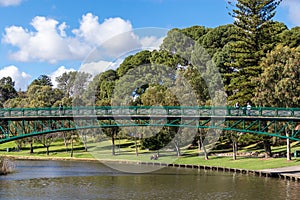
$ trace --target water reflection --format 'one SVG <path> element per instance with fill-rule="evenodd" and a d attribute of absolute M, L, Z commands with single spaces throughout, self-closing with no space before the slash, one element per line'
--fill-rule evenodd
<path fill-rule="evenodd" d="M 239 175 L 228 173 L 221 173 L 190 169 L 167 168 L 148 174 L 129 174 L 116 171 L 96 162 L 44 161 L 17 161 L 17 173 L 0 177 L 0 199 L 151 199 L 237 199 L 300 199 L 300 195 L 297 189 L 299 185 L 298 183 L 268 178 L 264 178 L 252 176 Z"/>

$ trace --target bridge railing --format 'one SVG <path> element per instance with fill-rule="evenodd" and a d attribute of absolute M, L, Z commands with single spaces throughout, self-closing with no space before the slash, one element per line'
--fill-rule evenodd
<path fill-rule="evenodd" d="M 177 106 L 103 106 L 99 107 L 65 107 L 61 110 L 56 107 L 32 108 L 4 108 L 0 109 L 0 117 L 44 116 L 78 116 L 95 115 L 99 116 L 110 115 L 163 115 L 200 116 L 243 116 L 247 115 L 254 116 L 277 117 L 300 117 L 300 108 L 283 108 L 261 107 L 254 107 L 249 110 L 245 108 L 237 109 L 233 107 L 211 107 L 205 106 L 201 107 Z"/>

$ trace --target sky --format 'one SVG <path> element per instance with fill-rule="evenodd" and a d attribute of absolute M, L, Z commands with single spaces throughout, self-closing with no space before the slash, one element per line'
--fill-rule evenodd
<path fill-rule="evenodd" d="M 227 2 L 222 0 L 105 0 L 0 0 L 0 29 L 1 33 L 0 54 L 0 78 L 8 76 L 12 77 L 16 89 L 25 90 L 30 83 L 41 75 L 51 76 L 54 86 L 56 85 L 55 78 L 65 72 L 77 70 L 88 72 L 94 75 L 110 68 L 117 68 L 126 55 L 145 49 L 158 49 L 168 30 L 175 28 L 184 28 L 197 25 L 213 28 L 221 25 L 233 23 L 233 19 L 228 14 Z M 283 0 L 274 19 L 284 23 L 290 28 L 300 25 L 300 0 Z"/>

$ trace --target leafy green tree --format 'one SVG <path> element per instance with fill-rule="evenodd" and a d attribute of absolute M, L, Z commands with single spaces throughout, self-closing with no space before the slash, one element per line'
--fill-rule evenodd
<path fill-rule="evenodd" d="M 116 71 L 117 71 L 118 78 L 124 75 L 131 69 L 138 67 L 142 65 L 149 64 L 150 62 L 151 52 L 147 50 L 146 50 L 139 52 L 134 55 L 131 55 L 125 58 L 123 62 L 120 65 Z"/>
<path fill-rule="evenodd" d="M 61 75 L 62 76 L 56 77 L 56 81 L 58 82 L 58 89 L 60 89 L 63 93 L 65 98 L 66 97 L 68 98 L 78 96 L 84 95 L 83 94 L 87 87 L 89 82 L 90 77 L 91 79 L 91 74 L 84 72 L 74 71 L 70 71 L 72 72 L 66 72 Z"/>
<path fill-rule="evenodd" d="M 36 79 L 32 81 L 32 82 L 28 87 L 32 86 L 33 85 L 46 86 L 50 86 L 52 87 L 53 85 L 50 77 L 46 75 L 41 75 Z"/>
<path fill-rule="evenodd" d="M 290 48 L 286 46 L 278 45 L 276 49 L 269 53 L 262 63 L 263 73 L 254 81 L 257 83 L 256 94 L 253 100 L 256 104 L 260 106 L 281 107 L 300 107 L 300 84 L 299 80 L 300 76 L 299 64 L 300 58 L 300 47 L 296 48 Z"/>
<path fill-rule="evenodd" d="M 285 46 L 289 46 L 291 48 L 300 46 L 300 27 L 298 26 L 296 27 L 295 27 L 290 30 L 286 30 L 280 34 L 280 40 L 284 47 Z"/>
<path fill-rule="evenodd" d="M 141 101 L 144 106 L 161 106 L 166 105 L 165 102 L 166 93 L 166 89 L 164 86 L 158 85 L 148 87 L 145 92 L 141 95 Z"/>
<path fill-rule="evenodd" d="M 175 54 L 171 54 L 171 53 L 165 50 L 158 50 L 160 51 L 155 50 L 151 52 L 151 55 L 150 60 L 151 64 L 158 64 L 163 65 L 167 67 L 169 67 L 175 70 L 176 69 L 180 66 L 184 65 L 184 59 L 183 59 L 179 56 Z"/>
<path fill-rule="evenodd" d="M 0 79 L 0 105 L 4 104 L 8 99 L 12 99 L 18 96 L 18 94 L 14 87 L 14 82 L 13 82 L 11 77 L 4 77 Z"/>
<path fill-rule="evenodd" d="M 221 102 L 221 93 L 223 89 L 224 85 L 223 87 L 222 77 L 221 77 L 218 69 L 215 65 L 210 56 L 200 43 L 196 43 L 191 57 L 191 63 L 198 77 L 202 77 L 201 78 L 202 81 L 198 83 L 201 89 L 198 92 L 203 94 L 204 99 L 201 99 L 202 102 L 205 102 L 205 104 L 211 104 L 215 105 L 216 103 L 221 104 L 223 104 L 223 99 Z M 197 82 L 193 82 L 196 83 L 197 85 Z"/>
<path fill-rule="evenodd" d="M 300 85 L 299 81 L 300 75 L 299 65 L 300 55 L 300 47 L 296 48 L 290 48 L 286 46 L 279 45 L 271 52 L 267 56 L 262 62 L 261 64 L 264 71 L 258 78 L 254 80 L 257 84 L 255 92 L 255 97 L 253 98 L 253 102 L 260 106 L 281 107 L 299 107 L 300 103 Z M 264 137 L 265 148 L 269 157 L 271 154 L 271 150 L 267 141 L 271 138 Z M 290 150 L 288 146 L 288 153 Z M 289 152 L 287 155 L 289 156 Z"/>
<path fill-rule="evenodd" d="M 104 102 L 110 102 L 114 92 L 115 83 L 118 78 L 117 72 L 113 70 L 108 70 L 108 71 L 101 73 L 97 82 L 96 89 L 96 95 L 95 93 L 96 100 L 96 104 L 99 105 L 103 105 L 108 104 Z"/>
<path fill-rule="evenodd" d="M 181 29 L 181 32 L 187 36 L 188 36 L 194 40 L 194 41 L 198 41 L 201 40 L 202 36 L 203 36 L 208 33 L 211 29 L 209 28 L 207 28 L 203 26 L 192 26 L 187 28 Z"/>
<path fill-rule="evenodd" d="M 263 57 L 265 57 L 267 53 L 271 51 L 280 43 L 282 43 L 282 35 L 288 30 L 287 26 L 283 23 L 275 21 L 268 21 L 270 22 L 266 23 L 261 31 L 262 31 L 262 35 L 266 36 L 262 39 L 263 41 L 260 52 L 258 53 Z"/>
<path fill-rule="evenodd" d="M 186 64 L 189 62 L 193 47 L 196 42 L 200 42 L 201 38 L 211 29 L 206 28 L 202 26 L 194 26 L 183 29 L 181 29 L 175 28 L 169 31 L 163 41 L 160 48 L 161 50 L 165 50 L 172 54 L 177 55 L 186 60 Z"/>
<path fill-rule="evenodd" d="M 170 30 L 167 34 L 167 35 L 164 39 L 162 44 L 161 45 L 160 49 L 171 53 L 171 54 L 180 56 L 184 61 L 185 62 L 184 65 L 187 65 L 189 62 L 193 48 L 194 45 L 196 41 L 194 39 L 187 35 L 182 32 L 182 30 L 181 30 L 177 28 Z"/>
<path fill-rule="evenodd" d="M 112 127 L 108 128 L 103 128 L 102 130 L 103 132 L 106 136 L 111 138 L 112 144 L 112 155 L 115 155 L 115 145 L 116 147 L 115 143 L 116 137 L 119 131 L 119 128 L 117 127 Z"/>
<path fill-rule="evenodd" d="M 174 133 L 168 131 L 167 127 L 164 127 L 160 132 L 151 137 L 147 137 L 142 139 L 141 142 L 141 148 L 146 149 L 152 150 L 156 150 L 158 151 L 169 144 L 174 136 L 169 133 Z"/>
<path fill-rule="evenodd" d="M 51 133 L 47 134 L 38 136 L 35 137 L 35 141 L 43 145 L 46 149 L 46 155 L 48 156 L 50 152 L 49 149 L 51 145 L 51 144 L 57 137 L 57 133 Z"/>
<path fill-rule="evenodd" d="M 87 91 L 85 94 L 89 99 L 89 96 L 95 96 L 95 101 L 96 105 L 100 106 L 103 105 L 110 105 L 111 103 L 111 99 L 113 95 L 114 91 L 115 82 L 118 78 L 117 72 L 114 70 L 109 70 L 104 72 L 103 72 L 95 76 L 93 80 L 89 85 Z"/>
<path fill-rule="evenodd" d="M 222 25 L 212 29 L 204 35 L 203 35 L 202 39 L 200 43 L 202 46 L 208 53 L 211 57 L 213 57 L 215 53 L 216 53 L 222 50 L 224 46 L 230 42 L 231 42 L 235 39 L 232 37 L 237 31 L 237 27 L 232 24 L 227 24 L 229 25 Z"/>
<path fill-rule="evenodd" d="M 31 84 L 27 91 L 28 99 L 28 106 L 26 107 L 51 107 L 56 104 L 54 103 L 62 99 L 63 95 L 62 94 L 59 90 L 55 89 L 48 85 L 40 86 L 42 85 L 33 85 Z"/>

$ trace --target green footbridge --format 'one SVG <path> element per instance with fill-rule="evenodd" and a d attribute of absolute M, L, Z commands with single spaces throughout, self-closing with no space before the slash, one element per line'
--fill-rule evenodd
<path fill-rule="evenodd" d="M 173 127 L 171 126 L 181 127 L 209 129 L 240 132 L 241 133 L 247 133 L 260 134 L 282 138 L 287 138 L 300 141 L 300 108 L 288 108 L 254 107 L 249 110 L 243 108 L 239 109 L 232 107 L 200 107 L 182 106 L 178 107 L 170 106 L 104 106 L 100 107 L 66 107 L 62 109 L 56 108 L 6 108 L 0 109 L 0 144 L 19 139 L 56 132 L 100 128 L 138 126 L 160 126 Z"/>

